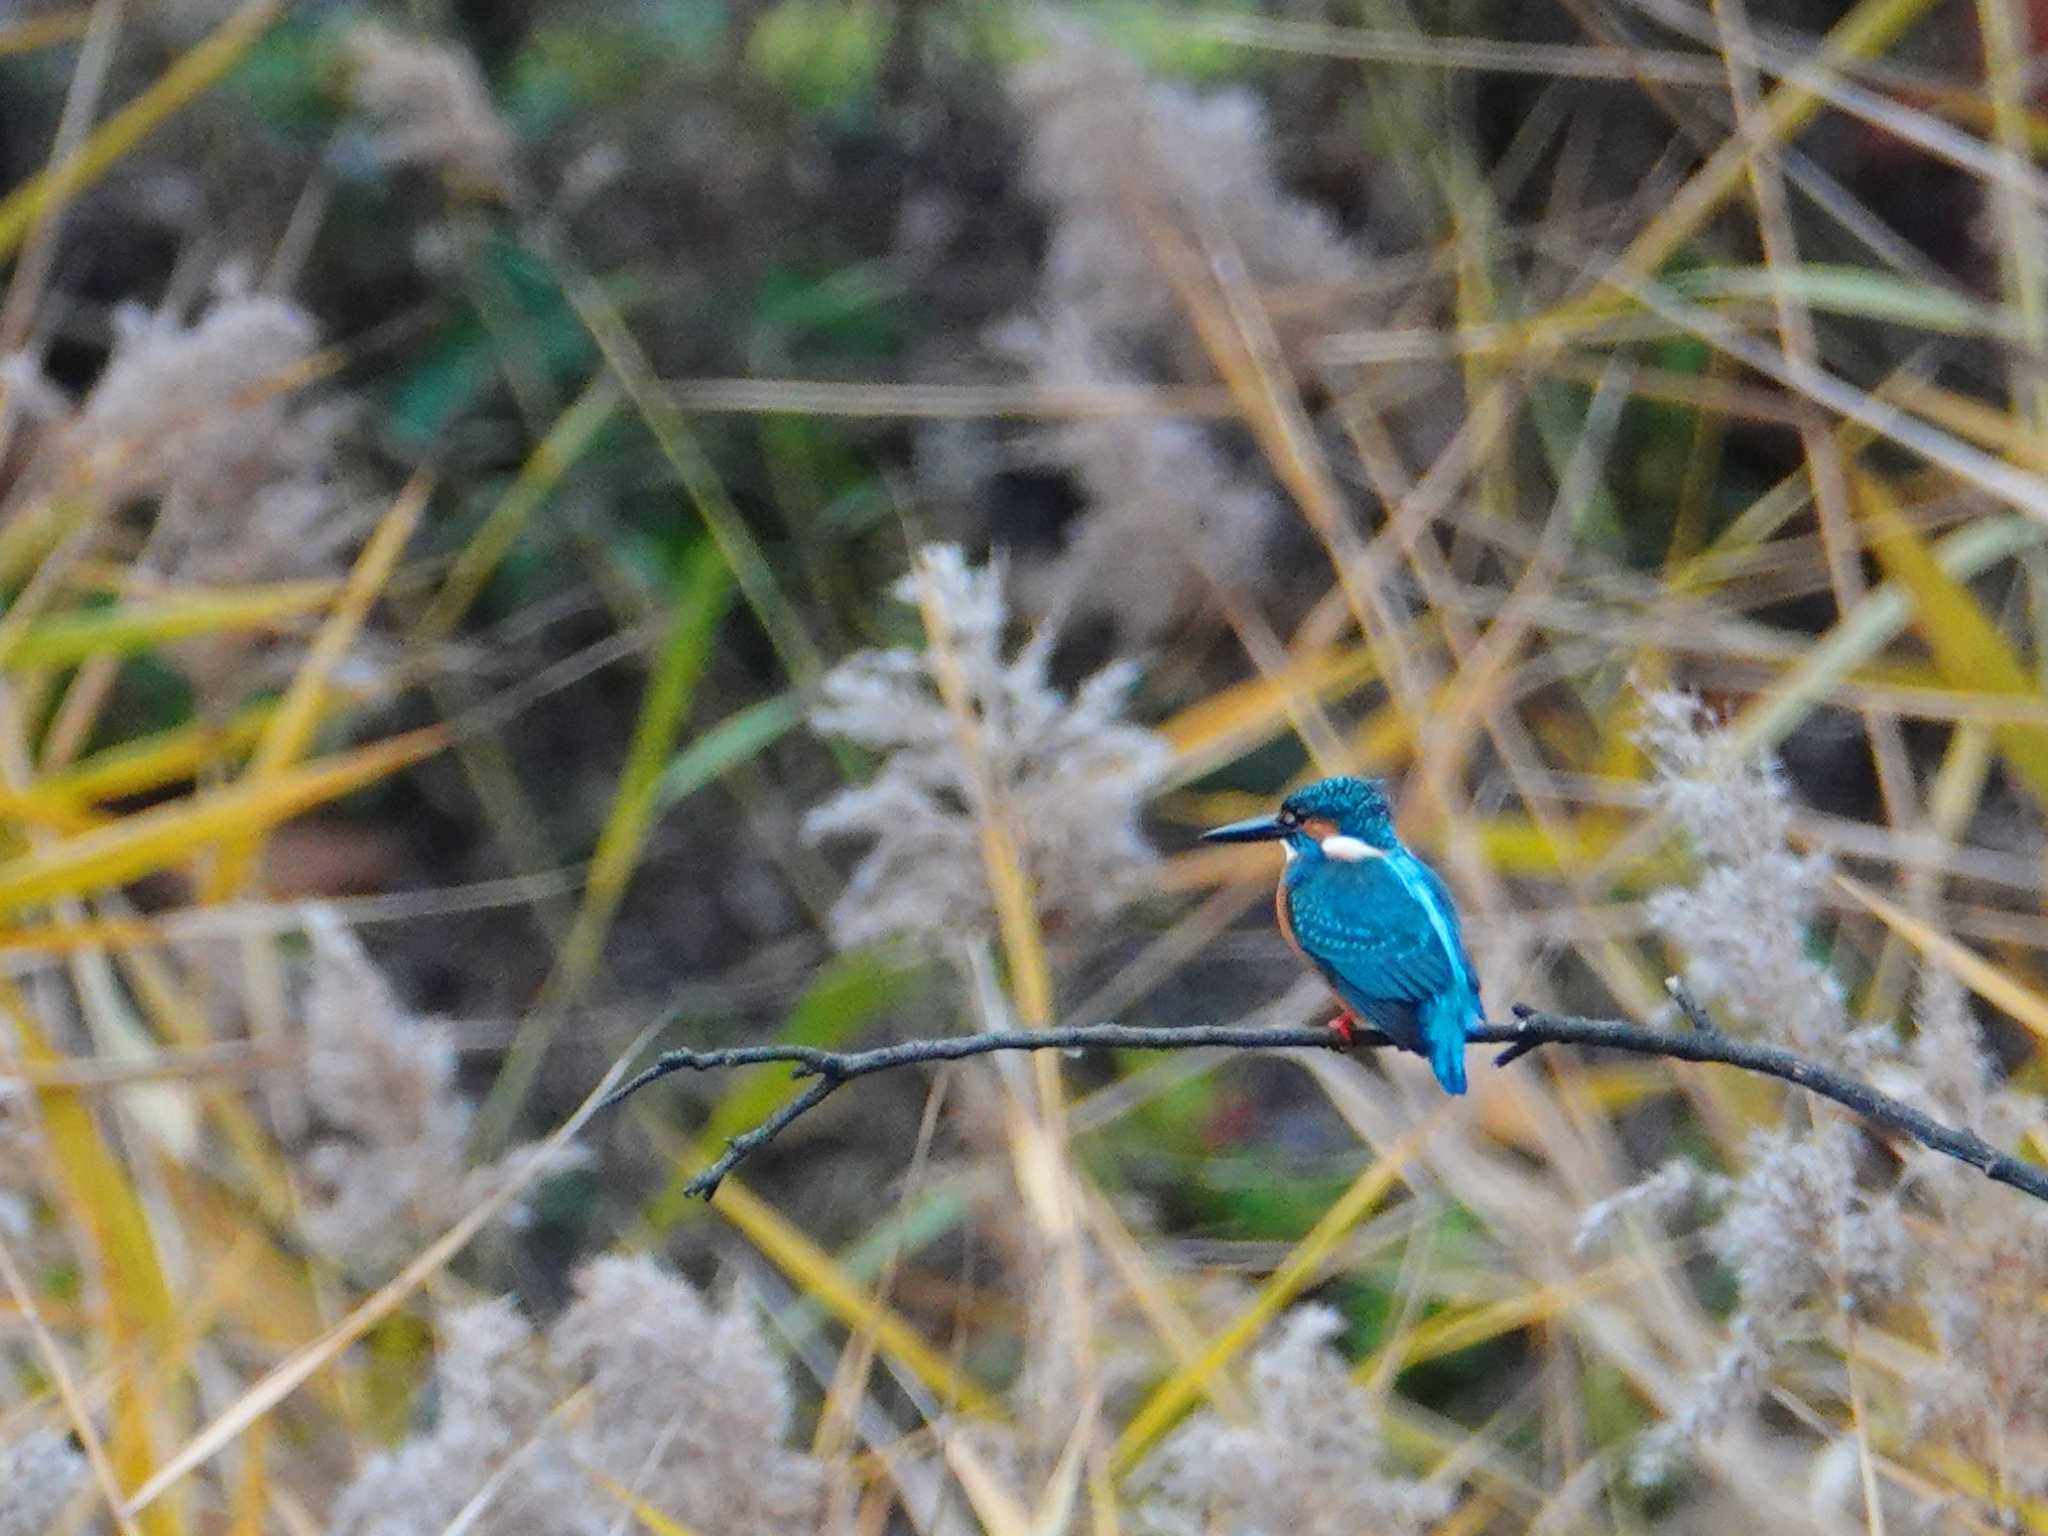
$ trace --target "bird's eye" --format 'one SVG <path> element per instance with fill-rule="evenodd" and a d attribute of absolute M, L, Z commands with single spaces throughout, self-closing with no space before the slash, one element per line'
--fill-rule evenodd
<path fill-rule="evenodd" d="M 1280 824 L 1285 827 L 1293 827 L 1299 825 L 1301 819 L 1299 813 L 1291 809 L 1282 809 L 1277 818 Z"/>

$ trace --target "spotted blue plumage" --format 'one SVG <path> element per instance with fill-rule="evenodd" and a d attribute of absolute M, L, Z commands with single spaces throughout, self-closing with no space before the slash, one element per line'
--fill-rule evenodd
<path fill-rule="evenodd" d="M 1404 1048 L 1425 1056 L 1445 1091 L 1458 1095 L 1466 1090 L 1464 1055 L 1468 1030 L 1484 1020 L 1476 976 L 1465 949 L 1455 904 L 1440 877 L 1400 842 L 1382 785 L 1370 780 L 1342 777 L 1318 781 L 1289 796 L 1276 815 L 1217 829 L 1205 836 L 1214 841 L 1283 840 L 1288 856 L 1277 899 L 1279 915 L 1291 941 L 1334 991 L 1345 1008 Z"/>

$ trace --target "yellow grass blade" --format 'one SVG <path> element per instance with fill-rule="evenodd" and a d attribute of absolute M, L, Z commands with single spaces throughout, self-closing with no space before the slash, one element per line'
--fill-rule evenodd
<path fill-rule="evenodd" d="M 1198 251 L 1157 201 L 1134 209 L 1157 267 L 1173 289 L 1184 314 L 1225 384 L 1273 473 L 1324 546 L 1349 610 L 1396 707 L 1411 713 L 1418 706 L 1399 615 L 1390 608 L 1378 583 L 1381 575 L 1352 523 L 1334 476 L 1266 314 L 1234 252 L 1227 275 L 1212 251 Z"/>
<path fill-rule="evenodd" d="M 76 40 L 86 32 L 90 19 L 89 10 L 82 8 L 21 20 L 0 28 L 0 57 L 30 52 Z"/>
<path fill-rule="evenodd" d="M 1958 1492 L 1987 1508 L 1999 1510 L 1998 1524 L 1977 1520 L 1970 1527 L 1984 1536 L 2000 1536 L 2013 1529 L 2048 1532 L 2048 1500 L 2016 1498 L 2014 1490 L 1996 1468 L 1983 1466 L 1946 1447 L 1930 1448 L 1928 1460 L 1947 1485 L 1937 1484 L 1931 1492 L 1946 1493 Z"/>
<path fill-rule="evenodd" d="M 872 1337 L 881 1352 L 892 1358 L 948 1404 L 981 1417 L 1001 1418 L 1001 1411 L 994 1399 L 932 1349 L 908 1322 L 857 1284 L 827 1252 L 818 1246 L 776 1210 L 733 1178 L 722 1181 L 711 1205 L 808 1296 L 824 1306 L 850 1328 Z"/>
<path fill-rule="evenodd" d="M 1484 1529 L 1497 1511 L 1497 1507 L 1490 1499 L 1483 1497 L 1471 1497 L 1461 1504 L 1441 1523 L 1434 1528 L 1430 1536 L 1472 1536 Z"/>
<path fill-rule="evenodd" d="M 1139 1313 L 1182 1368 L 1192 1366 L 1200 1357 L 1203 1345 L 1198 1328 L 1178 1304 L 1137 1239 L 1110 1202 L 1092 1190 L 1085 1193 L 1084 1215 L 1103 1255 L 1124 1282 Z M 1210 1382 L 1211 1395 L 1227 1413 L 1243 1418 L 1250 1410 L 1243 1397 L 1226 1378 L 1217 1377 Z"/>
<path fill-rule="evenodd" d="M 386 1283 L 320 1336 L 293 1353 L 245 1391 L 174 1454 L 130 1497 L 127 1508 L 131 1514 L 146 1511 L 195 1469 L 211 1460 L 320 1370 L 329 1365 L 447 1266 L 489 1222 L 499 1215 L 549 1160 L 543 1157 L 525 1161 L 520 1172 L 483 1199 Z M 543 1144 L 544 1151 L 557 1151 L 569 1143 L 623 1076 L 625 1064 L 635 1058 L 646 1042 L 644 1036 L 610 1068 L 573 1113 Z"/>
<path fill-rule="evenodd" d="M 44 170 L 0 200 L 0 261 L 10 256 L 44 213 L 91 185 L 161 123 L 217 83 L 229 71 L 282 12 L 282 0 L 249 0 L 206 38 L 182 55 L 168 70 L 124 108 L 110 116 L 71 156 Z"/>
<path fill-rule="evenodd" d="M 80 805 L 66 797 L 0 786 L 0 825 L 17 823 L 28 829 L 42 829 L 65 833 L 82 832 L 104 824 L 111 818 L 96 810 Z"/>
<path fill-rule="evenodd" d="M 799 616 L 776 582 L 770 563 L 681 414 L 663 391 L 637 341 L 602 288 L 587 279 L 572 279 L 566 286 L 567 297 L 679 480 L 750 609 L 760 622 L 782 664 L 796 682 L 808 683 L 823 670 L 823 663 Z"/>
<path fill-rule="evenodd" d="M 94 808 L 105 801 L 143 796 L 192 781 L 209 770 L 225 769 L 252 750 L 278 703 L 268 700 L 249 705 L 222 723 L 199 720 L 108 747 L 61 772 L 48 775 L 20 792 L 0 786 L 0 818 L 15 818 L 74 830 L 103 823 L 107 818 Z M 348 688 L 332 687 L 321 703 L 327 715 L 354 701 L 356 695 Z"/>
<path fill-rule="evenodd" d="M 520 538 L 531 519 L 611 417 L 618 401 L 618 387 L 608 372 L 593 380 L 560 416 L 528 456 L 509 487 L 464 546 L 417 626 L 421 639 L 429 644 L 450 635 Z"/>
<path fill-rule="evenodd" d="M 288 1251 L 293 1223 L 283 1219 L 274 1233 L 251 1221 L 246 1201 L 213 1180 L 173 1164 L 166 1166 L 164 1186 L 181 1216 L 195 1272 L 205 1278 L 203 1292 L 212 1294 L 220 1316 L 231 1320 L 251 1348 L 276 1358 L 289 1353 L 328 1324 L 334 1311 L 317 1265 L 303 1252 Z M 332 1373 L 309 1383 L 309 1395 L 319 1412 L 347 1415 L 357 1386 L 347 1360 Z M 188 1333 L 193 1304 L 185 1309 Z"/>
<path fill-rule="evenodd" d="M 1363 686 L 1374 674 L 1372 655 L 1365 646 L 1330 648 L 1289 664 L 1286 668 L 1220 689 L 1177 712 L 1158 728 L 1174 750 L 1175 760 L 1166 785 L 1183 784 L 1291 729 L 1291 711 L 1300 697 L 1334 701 Z"/>
<path fill-rule="evenodd" d="M 1881 386 L 1876 395 L 1884 401 L 1900 405 L 1962 439 L 2000 454 L 2015 464 L 2038 473 L 2048 473 L 2048 440 L 2021 421 L 1986 403 L 1922 379 L 1896 375 Z"/>
<path fill-rule="evenodd" d="M 958 1484 L 988 1536 L 1033 1536 L 1031 1521 L 1025 1508 L 1006 1488 L 965 1436 L 945 1431 L 942 1438 L 942 1453 Z"/>
<path fill-rule="evenodd" d="M 270 716 L 257 743 L 249 769 L 250 777 L 273 776 L 303 755 L 318 721 L 331 674 L 355 639 L 425 510 L 432 488 L 432 477 L 422 470 L 408 482 L 364 546 L 327 620 L 278 707 Z"/>
<path fill-rule="evenodd" d="M 1401 1368 L 1461 1351 L 1540 1323 L 1568 1316 L 1586 1300 L 1634 1282 L 1651 1268 L 1651 1262 L 1639 1260 L 1619 1263 L 1477 1306 L 1426 1320 L 1394 1345 Z M 1371 1382 L 1386 1363 L 1376 1354 L 1355 1366 L 1353 1376 L 1362 1382 Z"/>
<path fill-rule="evenodd" d="M 1950 971 L 1970 990 L 2041 1037 L 2048 1040 L 2048 998 L 1963 945 L 1849 876 L 1835 875 L 1835 884 L 1913 946 L 1923 957 Z"/>
<path fill-rule="evenodd" d="M 0 666 L 14 669 L 72 666 L 94 656 L 134 654 L 185 639 L 241 631 L 281 632 L 292 627 L 291 622 L 322 609 L 336 594 L 334 582 L 305 581 L 212 592 L 191 593 L 63 614 L 30 622 L 8 644 L 0 645 Z"/>
<path fill-rule="evenodd" d="M 120 1158 L 108 1147 L 82 1094 L 77 1089 L 48 1087 L 37 1090 L 43 1125 L 66 1204 L 77 1214 L 95 1249 L 108 1309 L 111 1339 L 121 1372 L 142 1371 L 157 1351 L 168 1346 L 177 1328 L 177 1311 L 143 1202 Z M 124 1485 L 143 1478 L 154 1459 L 152 1417 L 132 1379 L 119 1394 L 109 1434 L 109 1455 Z M 0 1005 L 12 1026 L 23 1067 L 33 1072 L 53 1072 L 64 1060 L 14 982 L 0 978 Z M 143 1526 L 153 1533 L 182 1531 L 181 1512 L 172 1506 Z"/>
<path fill-rule="evenodd" d="M 2011 396 L 2015 417 L 2038 434 L 2048 427 L 2048 390 L 2033 367 L 2021 359 L 2028 353 L 2039 354 L 2048 340 L 2048 285 L 2044 277 L 2038 217 L 2016 180 L 1998 180 L 1986 189 L 1998 222 L 1998 250 L 2004 295 L 2017 320 L 2021 349 L 2013 355 Z M 2036 87 L 2031 79 L 2034 25 L 2016 0 L 1977 0 L 1976 10 L 1996 140 L 2014 165 L 2031 164 L 2035 152 L 2030 142 L 2027 104 Z"/>
<path fill-rule="evenodd" d="M 40 1306 L 6 1242 L 6 1235 L 0 1232 L 0 1276 L 14 1304 L 16 1317 L 29 1333 L 79 1441 L 101 1495 L 109 1507 L 122 1536 L 139 1536 L 138 1528 L 122 1509 L 124 1493 L 92 1416 L 62 1351 L 44 1320 Z"/>
<path fill-rule="evenodd" d="M 109 918 L 63 919 L 14 925 L 0 925 L 0 954 L 57 956 L 92 950 L 144 951 L 176 943 L 178 934 L 160 918 Z"/>
<path fill-rule="evenodd" d="M 1742 752 L 1774 749 L 1842 680 L 1881 652 L 1910 622 L 1913 603 L 1901 584 L 1894 581 L 1869 594 L 1813 645 L 1795 667 L 1738 718 L 1731 731 Z M 1937 542 L 1932 554 L 1943 571 L 1957 580 L 1967 579 L 2022 550 L 2040 545 L 2048 531 L 2028 517 L 2009 515 L 1978 519 Z"/>
<path fill-rule="evenodd" d="M 878 1347 L 947 1402 L 979 1416 L 1001 1418 L 1000 1404 L 929 1347 L 915 1329 L 879 1299 L 866 1292 L 850 1273 L 738 1180 L 729 1177 L 722 1182 L 710 1208 L 730 1222 L 816 1302 L 848 1324 L 857 1335 L 873 1337 Z M 703 1210 L 701 1203 L 679 1197 L 679 1186 L 714 1157 L 717 1140 L 708 1137 L 704 1146 L 692 1149 L 648 1118 L 641 1122 L 676 1162 L 677 1177 L 649 1208 L 649 1230 L 656 1238 L 682 1218 L 675 1212 Z"/>
<path fill-rule="evenodd" d="M 326 622 L 297 669 L 282 701 L 264 724 L 243 781 L 251 786 L 276 782 L 305 751 L 322 716 L 332 674 L 356 638 L 415 529 L 431 495 L 432 477 L 423 471 L 413 475 L 366 542 Z M 208 897 L 217 903 L 241 890 L 261 845 L 253 838 L 243 838 L 224 846 L 208 884 Z"/>
<path fill-rule="evenodd" d="M 11 912 L 60 897 L 85 895 L 188 860 L 226 839 L 266 828 L 374 782 L 440 751 L 448 739 L 444 730 L 432 727 L 320 760 L 264 783 L 236 783 L 143 811 L 103 827 L 59 840 L 0 864 L 0 912 Z"/>
<path fill-rule="evenodd" d="M 1950 688 L 1983 694 L 2040 698 L 2040 690 L 2010 644 L 1964 585 L 1948 575 L 1877 476 L 1859 472 L 1853 477 L 1861 513 L 1872 529 L 1872 548 L 1887 573 L 1913 600 L 1917 626 L 1933 652 L 1938 670 Z M 2018 725 L 1996 727 L 1992 734 L 2017 776 L 2041 803 L 2048 806 L 2048 730 Z"/>
<path fill-rule="evenodd" d="M 583 902 L 560 962 L 571 991 L 596 967 L 611 920 L 638 864 L 657 806 L 657 788 L 711 656 L 717 631 L 730 605 L 733 585 L 723 563 L 707 548 L 679 576 L 673 597 L 675 612 L 668 640 L 646 688 L 613 802 L 593 853 Z"/>
<path fill-rule="evenodd" d="M 658 811 L 661 780 L 710 658 L 718 629 L 729 608 L 734 585 L 720 556 L 709 547 L 698 550 L 677 573 L 668 638 L 644 692 L 617 789 L 593 853 L 582 902 L 539 996 L 515 1038 L 501 1070 L 477 1116 L 472 1138 L 479 1148 L 497 1147 L 506 1136 L 562 1015 L 563 1006 L 579 993 L 600 964 L 611 923 L 639 864 L 645 841 Z"/>
<path fill-rule="evenodd" d="M 1196 1361 L 1174 1372 L 1139 1406 L 1119 1438 L 1112 1456 L 1113 1469 L 1127 1473 L 1164 1432 L 1208 1390 L 1212 1379 L 1248 1348 L 1278 1313 L 1294 1300 L 1314 1279 L 1337 1245 L 1380 1203 L 1441 1116 L 1441 1111 L 1420 1123 L 1379 1155 L 1300 1241 L 1246 1309 L 1224 1329 Z"/>
<path fill-rule="evenodd" d="M 80 811 L 99 802 L 148 794 L 192 780 L 205 770 L 220 767 L 252 749 L 276 704 L 268 701 L 247 707 L 221 724 L 200 720 L 108 747 L 62 772 L 45 777 L 19 795 L 21 805 L 42 807 L 42 813 L 53 818 L 75 807 Z M 338 690 L 326 700 L 330 710 L 349 697 Z M 0 799 L 0 813 L 11 814 L 6 801 Z"/>
<path fill-rule="evenodd" d="M 593 1482 L 621 1504 L 652 1536 L 696 1536 L 691 1528 L 663 1512 L 597 1467 L 584 1463 L 583 1469 Z"/>
<path fill-rule="evenodd" d="M 1651 276 L 1743 186 L 1751 153 L 1789 138 L 1806 125 L 1824 105 L 1821 94 L 1809 86 L 1792 79 L 1781 83 L 1762 103 L 1756 143 L 1731 137 L 1661 207 L 1617 258 L 1598 273 L 1639 280 Z M 1881 54 L 1933 8 L 1934 0 L 1862 0 L 1828 32 L 1814 60 L 1818 68 L 1838 68 L 1841 61 Z M 1592 292 L 1566 303 L 1532 323 L 1528 339 L 1532 351 L 1555 347 L 1625 305 L 1625 297 L 1611 287 L 1596 287 Z"/>
<path fill-rule="evenodd" d="M 1561 876 L 1588 868 L 1617 842 L 1621 831 L 1613 819 L 1595 814 L 1541 825 L 1526 815 L 1505 815 L 1475 820 L 1471 830 L 1489 865 L 1507 876 Z"/>
<path fill-rule="evenodd" d="M 269 1501 L 269 1464 L 266 1423 L 258 1422 L 244 1438 L 241 1467 L 228 1517 L 226 1536 L 264 1536 L 266 1527 L 265 1517 Z"/>

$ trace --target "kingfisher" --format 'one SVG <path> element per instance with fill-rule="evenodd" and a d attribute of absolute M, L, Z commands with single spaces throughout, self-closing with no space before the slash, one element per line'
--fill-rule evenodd
<path fill-rule="evenodd" d="M 1384 787 L 1379 781 L 1347 776 L 1318 780 L 1287 796 L 1276 813 L 1212 829 L 1202 835 L 1205 842 L 1281 841 L 1285 858 L 1275 898 L 1280 928 L 1292 946 L 1331 988 L 1342 1009 L 1330 1026 L 1349 1045 L 1358 1020 L 1378 1029 L 1398 1046 L 1427 1057 L 1442 1088 L 1452 1095 L 1466 1092 L 1465 1051 L 1468 1030 L 1484 1023 L 1477 978 L 1464 946 L 1454 901 L 1440 876 L 1400 842 Z"/>

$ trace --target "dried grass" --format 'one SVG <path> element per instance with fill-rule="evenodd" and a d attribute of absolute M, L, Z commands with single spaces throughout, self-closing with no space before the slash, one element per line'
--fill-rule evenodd
<path fill-rule="evenodd" d="M 200 97 L 259 42 L 272 8 L 248 6 L 140 83 L 117 8 L 95 9 L 76 102 L 134 89 L 0 203 L 29 348 L 0 366 L 0 955 L 0 1230 L 35 1310 L 0 1322 L 0 1531 L 671 1531 L 1143 1532 L 2048 1529 L 2048 1213 L 1770 1087 L 1702 1070 L 1539 1056 L 1446 1103 L 1408 1062 L 1122 1063 L 1107 1082 L 1053 1061 L 961 1064 L 920 1122 L 876 1082 L 838 1094 L 793 1155 L 702 1211 L 645 1186 L 707 1159 L 651 1100 L 567 1151 L 607 1059 L 668 989 L 696 1035 L 851 1036 L 1075 1017 L 1303 1021 L 1322 1005 L 1260 912 L 1273 871 L 1259 854 L 1176 849 L 1315 767 L 1389 773 L 1407 833 L 1453 874 L 1492 999 L 1668 1017 L 1675 970 L 1723 1026 L 1837 1061 L 2023 1155 L 2042 1156 L 2044 623 L 2038 54 L 2027 7 L 1862 0 L 1821 40 L 1761 4 L 1633 8 L 1700 41 L 1683 53 L 1599 8 L 1448 38 L 1379 6 L 1368 28 L 1126 7 L 986 37 L 950 10 L 804 2 L 767 7 L 729 62 L 608 117 L 549 31 L 508 64 L 365 17 L 270 40 L 262 69 L 300 68 L 336 136 L 317 163 L 268 146 L 233 228 L 277 243 L 264 281 L 201 241 L 160 288 L 102 314 L 72 292 L 57 220 L 108 216 L 258 119 L 244 96 Z M 455 899 L 386 896 L 347 915 L 269 899 L 264 870 L 318 862 L 284 822 L 431 758 L 453 737 L 461 765 L 357 813 L 407 831 L 395 804 L 483 830 L 504 938 L 444 940 Z M 981 207 L 929 186 L 890 223 L 901 250 L 738 316 L 750 252 L 792 271 L 847 230 L 810 217 L 863 110 L 933 163 L 986 148 L 992 199 L 1045 243 L 952 254 Z M 286 277 L 359 235 L 432 300 L 337 354 Z M 624 707 L 536 737 L 563 623 L 602 629 L 613 661 L 666 636 Z M 946 380 L 869 378 L 868 300 L 901 281 L 948 310 Z M 339 662 L 363 633 L 447 728 L 400 736 Z M 534 970 L 468 987 L 519 1018 L 424 1018 L 407 983 L 525 962 Z M 1009 550 L 991 505 L 1021 475 L 1058 488 L 1059 525 Z M 1929 177 L 1983 217 L 1900 234 L 1889 174 Z M 379 463 L 434 386 L 439 480 Z M 583 60 L 657 47 L 626 6 L 577 23 Z M 1529 81 L 1503 148 L 1470 71 Z M 56 74 L 76 26 L 0 27 Z M 136 700 L 184 690 L 200 704 L 145 739 Z M 877 456 L 935 504 L 890 519 Z M 744 1123 L 769 1090 L 732 1085 L 712 1124 Z M 860 421 L 924 422 L 916 458 Z M 556 903 L 586 853 L 596 858 L 579 916 Z M 1095 27 L 1201 75 L 1167 79 Z M 904 953 L 952 958 L 913 996 Z M 334 226 L 370 198 L 391 229 Z M 941 279 L 983 261 L 975 301 Z M 928 509 L 964 542 L 924 544 Z"/>

